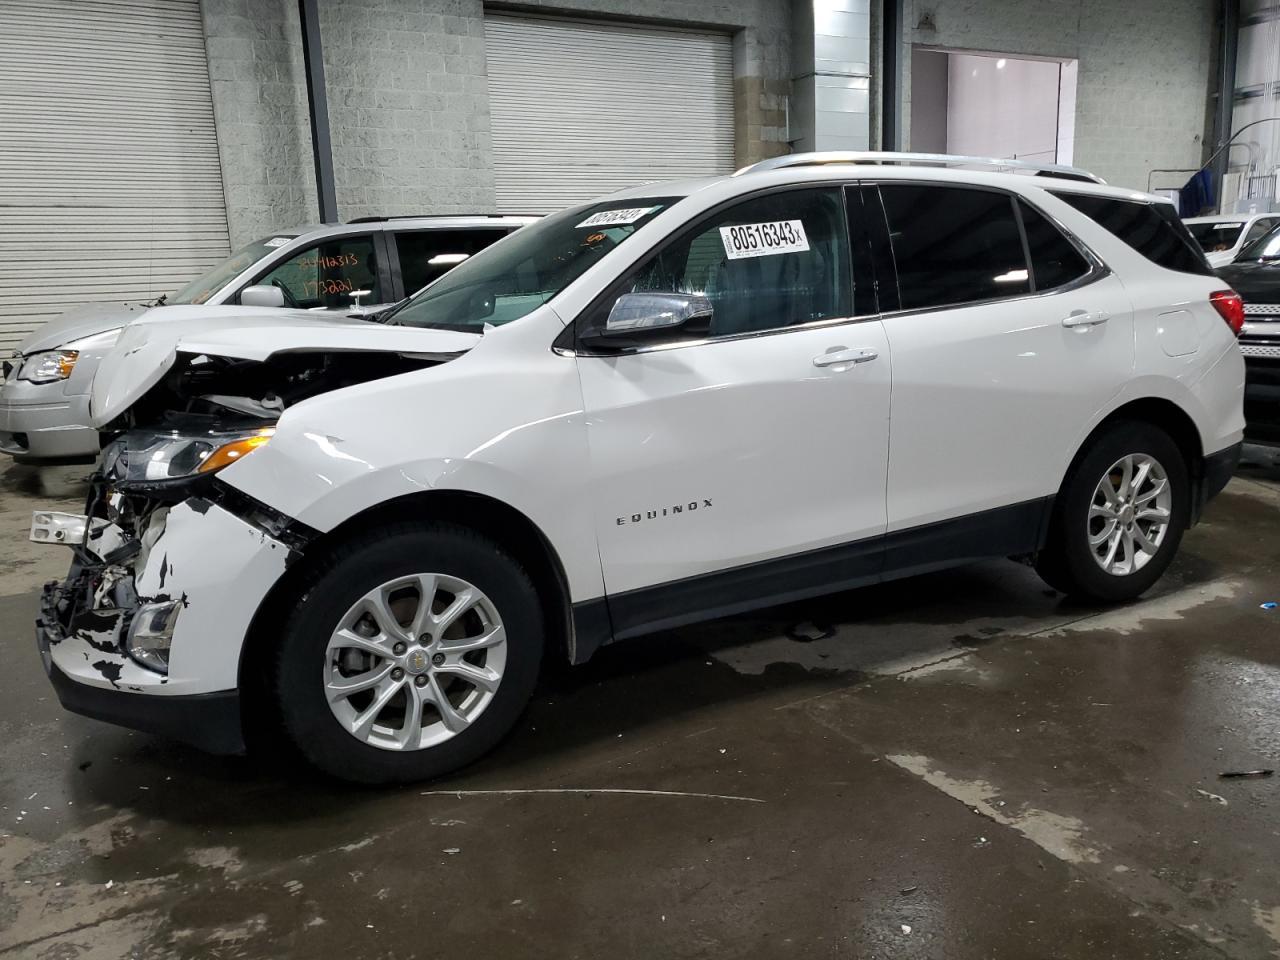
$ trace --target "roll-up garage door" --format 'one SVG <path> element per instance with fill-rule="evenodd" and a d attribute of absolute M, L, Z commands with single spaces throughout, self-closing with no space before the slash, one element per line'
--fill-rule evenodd
<path fill-rule="evenodd" d="M 149 299 L 175 290 L 228 254 L 228 236 L 203 32 L 197 0 L 0 0 L 0 356 L 8 353 L 27 332 L 76 303 Z"/>
<path fill-rule="evenodd" d="M 497 205 L 502 213 L 546 213 L 641 182 L 723 174 L 733 171 L 734 151 L 732 49 L 728 35 L 527 17 L 487 16 L 485 22 Z"/>

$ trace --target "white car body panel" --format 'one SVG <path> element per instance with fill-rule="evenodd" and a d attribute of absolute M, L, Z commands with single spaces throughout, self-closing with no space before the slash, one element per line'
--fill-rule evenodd
<path fill-rule="evenodd" d="M 1049 496 L 1060 487 L 1067 457 L 1061 437 L 1074 435 L 1114 398 L 1134 370 L 1132 317 L 1122 286 L 1113 275 L 1078 288 L 981 305 L 885 317 L 894 368 L 892 455 L 888 485 L 888 518 L 891 531 Z M 1062 320 L 1079 310 L 1109 312 L 1109 321 L 1095 326 L 1063 327 Z M 948 450 L 945 466 L 938 464 L 939 450 Z"/>
<path fill-rule="evenodd" d="M 616 593 L 883 534 L 885 527 L 884 487 L 889 443 L 890 362 L 884 326 L 876 319 L 617 357 L 579 357 L 591 465 L 583 486 L 594 514 L 607 591 Z M 873 360 L 819 368 L 812 362 L 823 353 L 860 348 L 876 354 Z"/>
<path fill-rule="evenodd" d="M 487 332 L 474 349 L 450 363 L 317 396 L 285 411 L 272 442 L 219 475 L 247 494 L 322 532 L 370 508 L 391 499 L 430 490 L 461 490 L 489 497 L 510 505 L 530 519 L 557 549 L 574 597 L 602 596 L 602 579 L 590 513 L 576 502 L 589 468 L 580 388 L 574 359 L 556 354 L 547 347 L 564 325 L 553 310 L 545 306 L 518 322 Z M 420 334 L 447 334 L 443 331 L 420 330 Z"/>

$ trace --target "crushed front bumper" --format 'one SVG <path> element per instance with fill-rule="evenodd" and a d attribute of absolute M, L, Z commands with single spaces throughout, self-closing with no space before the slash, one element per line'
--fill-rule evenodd
<path fill-rule="evenodd" d="M 237 690 L 205 694 L 158 696 L 88 685 L 72 678 L 55 664 L 50 652 L 54 644 L 66 641 L 49 625 L 57 623 L 50 613 L 53 594 L 59 584 L 53 582 L 45 586 L 41 607 L 41 616 L 36 625 L 37 640 L 45 670 L 62 706 L 69 711 L 97 720 L 186 742 L 211 753 L 220 754 L 244 753 L 245 747 L 241 721 L 240 695 Z"/>
<path fill-rule="evenodd" d="M 118 593 L 94 587 L 88 604 L 82 577 L 101 578 L 105 569 L 119 580 L 121 567 L 86 567 L 77 560 L 66 580 L 45 585 L 35 633 L 46 671 L 63 705 L 72 712 L 185 741 L 215 753 L 243 751 L 239 686 L 240 653 L 254 615 L 284 570 L 292 550 L 260 528 L 206 500 L 190 500 L 170 508 L 163 521 L 163 530 L 147 534 L 151 542 L 128 573 L 135 602 L 121 605 Z M 182 602 L 172 634 L 167 675 L 141 665 L 126 653 L 129 631 L 138 611 L 150 603 Z"/>

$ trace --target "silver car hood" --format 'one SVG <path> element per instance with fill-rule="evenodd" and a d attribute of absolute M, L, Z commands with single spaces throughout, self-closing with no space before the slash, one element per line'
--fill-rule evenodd
<path fill-rule="evenodd" d="M 338 316 L 297 311 L 273 310 L 271 314 L 253 313 L 255 308 L 166 307 L 161 318 L 147 317 L 127 326 L 115 346 L 100 362 L 90 392 L 90 425 L 101 428 L 118 417 L 161 380 L 181 353 L 261 361 L 282 353 L 382 352 L 435 359 L 448 359 L 470 350 L 481 338 L 481 334 L 385 325 Z"/>
<path fill-rule="evenodd" d="M 17 347 L 17 353 L 24 355 L 57 348 L 75 340 L 120 327 L 151 308 L 146 303 L 90 303 L 76 307 L 45 323 L 26 337 Z"/>

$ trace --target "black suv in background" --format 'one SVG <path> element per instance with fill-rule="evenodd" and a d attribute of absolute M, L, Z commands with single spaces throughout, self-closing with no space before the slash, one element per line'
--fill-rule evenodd
<path fill-rule="evenodd" d="M 1247 374 L 1244 405 L 1247 441 L 1280 446 L 1280 226 L 1244 248 L 1233 262 L 1217 269 L 1218 273 L 1244 300 L 1245 323 L 1239 338 L 1240 347 L 1246 361 Z"/>

